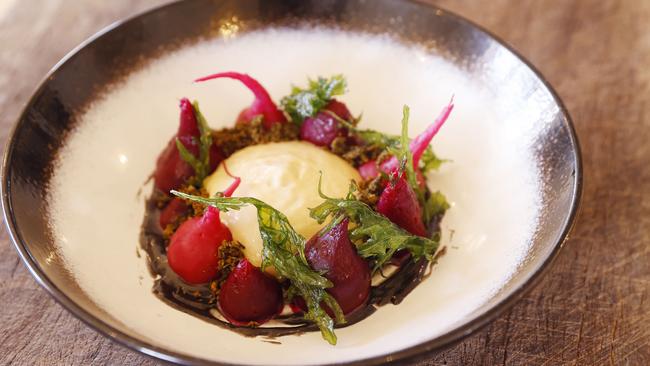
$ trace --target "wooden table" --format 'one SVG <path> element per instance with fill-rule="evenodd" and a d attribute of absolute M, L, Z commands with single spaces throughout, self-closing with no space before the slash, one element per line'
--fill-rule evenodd
<path fill-rule="evenodd" d="M 582 210 L 572 236 L 553 267 L 538 287 L 499 319 L 463 342 L 422 362 L 427 365 L 472 365 L 476 364 L 545 365 L 567 364 L 600 365 L 607 364 L 650 365 L 650 21 L 650 1 L 646 0 L 530 0 L 526 1 L 506 0 L 442 0 L 433 2 L 473 20 L 505 39 L 538 67 L 560 94 L 574 119 L 583 150 L 585 180 Z M 160 0 L 118 1 L 0 0 L 0 140 L 5 141 L 9 130 L 37 83 L 52 65 L 77 44 L 111 22 L 164 2 Z M 51 299 L 32 279 L 10 243 L 3 224 L 0 236 L 0 364 L 71 364 L 152 365 L 155 361 L 113 343 L 84 325 Z"/>

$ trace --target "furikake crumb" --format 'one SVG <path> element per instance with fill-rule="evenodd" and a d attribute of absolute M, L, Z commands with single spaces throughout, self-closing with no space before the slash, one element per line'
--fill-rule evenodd
<path fill-rule="evenodd" d="M 331 152 L 339 156 L 356 168 L 369 161 L 377 159 L 385 149 L 385 148 L 379 145 L 371 144 L 355 144 L 349 137 L 339 136 L 334 139 L 330 145 Z"/>
<path fill-rule="evenodd" d="M 213 140 L 220 148 L 225 157 L 228 157 L 237 151 L 249 146 L 254 145 L 274 142 L 278 142 L 299 140 L 300 131 L 300 127 L 292 123 L 278 123 L 274 124 L 269 128 L 265 128 L 259 118 L 245 124 L 237 124 L 236 126 L 222 129 L 213 132 Z"/>
<path fill-rule="evenodd" d="M 210 193 L 203 187 L 197 188 L 193 185 L 188 185 L 179 189 L 180 192 L 192 195 L 197 196 L 208 198 Z M 190 204 L 191 209 L 190 216 L 192 217 L 201 216 L 205 212 L 206 206 L 202 204 L 195 201 L 185 201 Z"/>
<path fill-rule="evenodd" d="M 205 210 L 205 206 L 199 203 L 192 201 L 185 201 L 189 204 L 189 208 L 184 215 L 180 215 L 174 222 L 167 225 L 163 230 L 163 238 L 167 240 L 169 239 L 180 225 L 189 218 L 202 215 Z M 185 193 L 197 196 L 205 197 L 209 197 L 209 194 L 205 188 L 201 187 L 200 189 L 191 184 L 187 184 L 179 189 L 179 191 Z M 158 206 L 161 207 L 159 202 Z"/>
<path fill-rule="evenodd" d="M 376 210 L 376 206 L 380 196 L 385 186 L 384 181 L 384 177 L 380 176 L 369 180 L 361 181 L 358 186 L 358 190 L 356 193 L 357 198 L 368 205 L 374 210 Z"/>
<path fill-rule="evenodd" d="M 218 262 L 219 270 L 217 278 L 210 284 L 211 291 L 216 295 L 224 282 L 232 270 L 244 257 L 243 251 L 244 247 L 240 242 L 233 240 L 231 241 L 225 241 L 218 247 L 218 256 L 219 260 Z"/>
<path fill-rule="evenodd" d="M 163 237 L 165 240 L 169 240 L 180 224 L 181 223 L 185 221 L 186 217 L 178 217 L 180 218 L 173 223 L 168 224 L 163 230 Z"/>

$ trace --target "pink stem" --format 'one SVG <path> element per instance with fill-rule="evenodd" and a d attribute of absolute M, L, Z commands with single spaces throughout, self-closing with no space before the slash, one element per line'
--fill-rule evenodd
<path fill-rule="evenodd" d="M 448 118 L 454 107 L 453 100 L 453 95 L 449 103 L 441 112 L 437 118 L 426 130 L 410 142 L 410 149 L 413 155 L 413 163 L 415 168 L 417 168 L 420 158 L 434 137 Z"/>
<path fill-rule="evenodd" d="M 226 174 L 235 179 L 234 180 L 229 187 L 228 187 L 222 192 L 224 197 L 231 197 L 240 184 L 242 178 L 233 176 L 229 171 L 224 160 L 223 164 Z M 208 211 L 210 215 L 207 213 L 203 216 L 207 219 L 210 219 L 205 216 L 213 216 L 216 212 L 218 218 L 219 213 L 218 209 L 212 206 L 208 206 Z"/>
<path fill-rule="evenodd" d="M 234 179 L 234 181 L 227 189 L 223 191 L 223 195 L 226 197 L 231 197 L 235 190 L 237 189 L 241 182 L 241 178 L 239 177 L 233 176 L 228 169 L 227 166 L 226 162 L 224 160 L 223 165 L 224 169 L 227 175 Z"/>
<path fill-rule="evenodd" d="M 195 82 L 200 82 L 220 78 L 229 78 L 237 80 L 243 83 L 254 94 L 255 99 L 249 108 L 254 114 L 262 114 L 264 117 L 264 126 L 269 127 L 273 124 L 279 122 L 284 122 L 285 120 L 284 114 L 279 110 L 264 87 L 256 80 L 246 74 L 234 72 L 223 72 L 210 75 L 196 79 Z"/>
<path fill-rule="evenodd" d="M 441 112 L 437 119 L 423 132 L 414 139 L 411 142 L 409 147 L 413 155 L 413 163 L 414 169 L 417 169 L 421 157 L 433 138 L 437 133 L 448 118 L 454 106 L 452 97 L 450 102 Z M 399 168 L 399 163 L 397 157 L 394 156 L 381 163 L 381 170 L 388 173 L 395 171 Z"/>

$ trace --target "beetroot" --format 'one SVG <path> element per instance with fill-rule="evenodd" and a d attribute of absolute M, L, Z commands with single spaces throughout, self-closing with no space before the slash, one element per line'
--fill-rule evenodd
<path fill-rule="evenodd" d="M 363 180 L 369 180 L 374 178 L 378 176 L 379 175 L 379 171 L 377 166 L 377 162 L 374 160 L 365 163 L 360 166 L 359 166 L 358 170 L 360 175 Z"/>
<path fill-rule="evenodd" d="M 170 244 L 167 249 L 168 262 L 173 271 L 177 274 L 186 282 L 192 284 L 199 284 L 208 282 L 215 277 L 219 269 L 218 249 L 224 241 L 232 241 L 232 235 L 228 228 L 221 223 L 218 209 L 209 206 L 203 216 L 191 218 L 182 223 L 170 239 Z M 224 196 L 231 196 L 242 180 L 237 177 L 233 183 L 223 192 Z"/>
<path fill-rule="evenodd" d="M 422 209 L 418 201 L 416 194 L 403 175 L 390 184 L 388 184 L 380 196 L 377 206 L 377 211 L 405 230 L 415 235 L 426 237 L 426 230 L 422 218 Z"/>
<path fill-rule="evenodd" d="M 273 124 L 286 122 L 286 118 L 281 110 L 280 111 L 264 87 L 259 82 L 248 75 L 235 72 L 223 72 L 203 77 L 195 80 L 195 82 L 201 82 L 214 79 L 223 78 L 229 78 L 237 80 L 241 82 L 254 94 L 255 98 L 251 106 L 241 111 L 237 119 L 237 123 L 248 123 L 259 115 L 263 115 L 263 124 L 266 128 L 270 128 Z"/>
<path fill-rule="evenodd" d="M 345 129 L 335 117 L 326 111 L 336 114 L 338 117 L 347 121 L 351 119 L 351 115 L 345 104 L 332 99 L 324 108 L 313 117 L 306 118 L 303 122 L 300 133 L 302 140 L 308 141 L 318 146 L 329 146 L 336 137 L 345 133 Z"/>
<path fill-rule="evenodd" d="M 327 290 L 337 301 L 344 314 L 348 314 L 366 303 L 370 292 L 371 281 L 370 268 L 368 264 L 357 252 L 348 235 L 348 219 L 345 219 L 326 233 L 313 236 L 306 244 L 305 255 L 309 263 L 313 269 L 324 272 L 324 276 L 335 285 Z"/>
<path fill-rule="evenodd" d="M 180 121 L 177 133 L 169 142 L 157 159 L 156 168 L 153 175 L 155 187 L 166 194 L 171 190 L 180 188 L 195 173 L 193 168 L 186 162 L 181 157 L 176 144 L 177 137 L 188 151 L 196 157 L 199 157 L 199 142 L 200 134 L 194 109 L 187 97 L 180 100 Z M 223 159 L 217 146 L 213 144 L 210 149 L 210 171 L 214 170 L 221 160 Z"/>
<path fill-rule="evenodd" d="M 337 99 L 331 99 L 327 105 L 323 109 L 327 110 L 337 115 L 341 119 L 348 121 L 352 120 L 352 115 L 345 104 L 336 100 Z"/>
<path fill-rule="evenodd" d="M 181 217 L 187 214 L 190 208 L 182 198 L 174 197 L 161 212 L 159 219 L 159 223 L 162 229 L 165 229 L 168 225 L 173 224 Z"/>
<path fill-rule="evenodd" d="M 454 106 L 453 99 L 450 102 L 442 111 L 436 120 L 422 133 L 412 140 L 409 146 L 410 150 L 413 155 L 413 165 L 421 185 L 425 182 L 419 167 L 421 157 L 433 138 L 437 133 L 448 118 Z M 368 180 L 380 175 L 375 161 L 369 161 L 359 167 L 359 173 L 364 180 Z M 398 171 L 399 166 L 399 160 L 394 156 L 387 159 L 380 164 L 379 169 L 388 174 Z"/>
<path fill-rule="evenodd" d="M 171 238 L 167 253 L 169 264 L 173 271 L 189 284 L 196 284 L 207 283 L 217 275 L 219 258 L 218 257 L 218 249 L 222 242 L 232 240 L 232 235 L 226 226 L 222 224 L 219 218 L 219 211 L 210 206 L 203 216 L 191 218 L 184 222 L 176 231 Z"/>
<path fill-rule="evenodd" d="M 254 266 L 246 259 L 242 259 L 227 277 L 220 290 L 218 300 L 221 313 L 232 323 L 238 325 L 247 325 L 251 323 L 262 324 L 281 312 L 283 308 L 283 294 L 279 283 L 272 277 L 264 273 L 258 268 Z"/>

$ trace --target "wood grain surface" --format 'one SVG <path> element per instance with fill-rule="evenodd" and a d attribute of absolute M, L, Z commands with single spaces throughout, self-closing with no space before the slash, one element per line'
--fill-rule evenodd
<path fill-rule="evenodd" d="M 582 210 L 572 236 L 553 267 L 537 287 L 509 311 L 486 328 L 447 350 L 423 359 L 420 365 L 608 365 L 650 365 L 650 21 L 650 1 L 646 0 L 491 0 L 442 0 L 433 2 L 464 16 L 485 27 L 512 45 L 541 70 L 563 99 L 574 119 L 583 150 L 585 180 Z M 116 1 L 22 0 L 0 0 L 0 139 L 4 142 L 23 105 L 47 70 L 78 43 L 113 21 L 165 2 L 160 0 Z M 51 299 L 35 282 L 17 256 L 2 225 L 0 231 L 0 365 L 154 365 L 156 361 L 117 345 L 88 328 Z"/>

